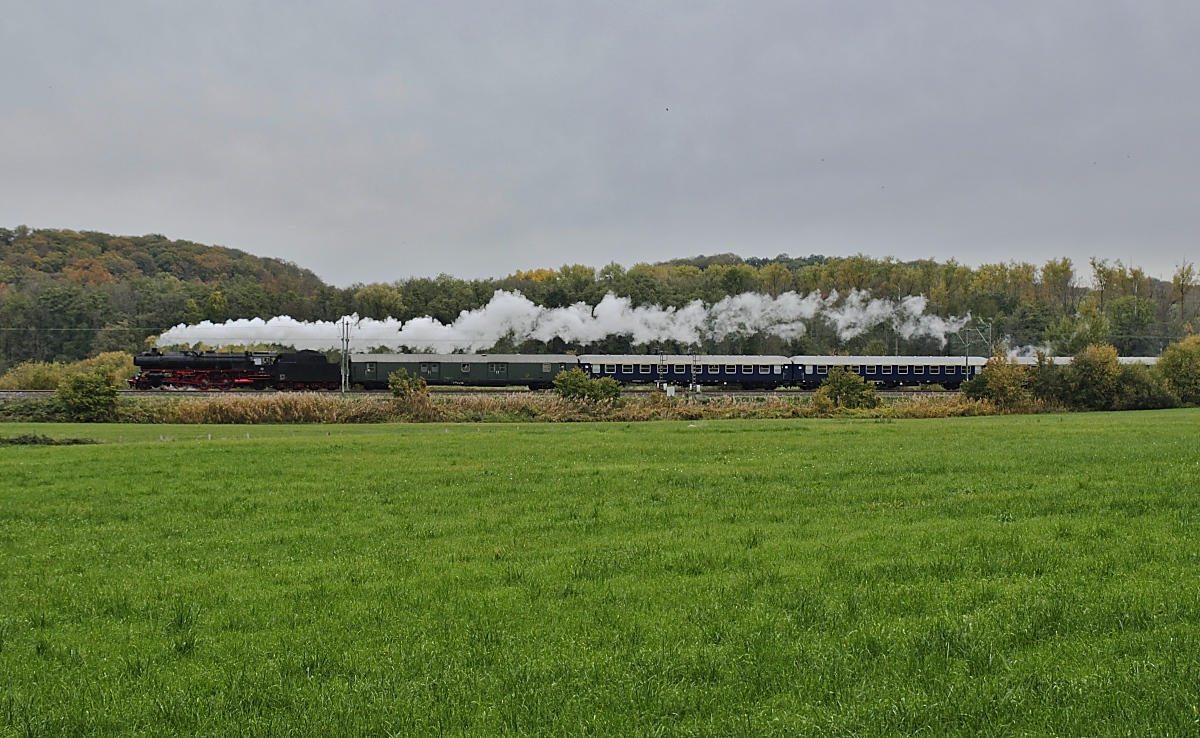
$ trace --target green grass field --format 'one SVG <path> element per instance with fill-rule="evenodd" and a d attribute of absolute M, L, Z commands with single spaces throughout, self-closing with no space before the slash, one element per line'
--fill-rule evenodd
<path fill-rule="evenodd" d="M 571 425 L 257 426 L 0 426 L 0 435 L 92 436 L 106 444 L 68 447 L 0 446 L 0 735 L 937 735 L 1195 736 L 1200 726 L 1200 410 L 887 422 L 788 421 Z"/>

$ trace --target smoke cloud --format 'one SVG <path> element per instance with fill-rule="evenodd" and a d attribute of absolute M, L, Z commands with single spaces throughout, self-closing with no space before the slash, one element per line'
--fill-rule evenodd
<path fill-rule="evenodd" d="M 444 352 L 485 350 L 510 334 L 516 341 L 561 339 L 570 343 L 589 344 L 614 335 L 628 335 L 635 345 L 664 340 L 696 345 L 703 340 L 766 333 L 789 339 L 801 338 L 816 320 L 830 325 L 842 341 L 857 337 L 880 325 L 891 325 L 903 339 L 930 337 L 944 344 L 947 335 L 961 329 L 970 318 L 943 318 L 925 313 L 927 302 L 925 296 L 910 296 L 897 301 L 871 298 L 869 292 L 854 290 L 842 298 L 835 292 L 824 298 L 816 292 L 803 296 L 791 291 L 775 297 L 751 292 L 725 298 L 710 306 L 697 300 L 682 307 L 634 306 L 629 298 L 608 294 L 594 307 L 582 302 L 563 308 L 542 308 L 518 292 L 498 290 L 486 306 L 464 312 L 448 326 L 429 316 L 406 321 L 362 319 L 351 315 L 351 350 L 362 351 L 375 347 Z M 340 347 L 341 321 L 303 322 L 285 316 L 268 319 L 239 319 L 216 324 L 207 321 L 191 326 L 181 324 L 163 333 L 157 341 L 160 346 L 189 345 L 231 346 L 270 343 L 320 350 Z"/>

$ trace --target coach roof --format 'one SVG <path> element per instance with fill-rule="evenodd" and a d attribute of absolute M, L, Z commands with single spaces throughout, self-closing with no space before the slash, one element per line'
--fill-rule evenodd
<path fill-rule="evenodd" d="M 634 355 L 613 355 L 598 354 L 578 356 L 580 363 L 595 364 L 653 364 L 664 363 L 670 365 L 690 364 L 713 365 L 723 364 L 728 365 L 786 365 L 791 363 L 790 358 L 783 356 L 734 355 L 660 355 L 656 354 Z"/>
<path fill-rule="evenodd" d="M 579 357 L 574 355 L 528 354 L 366 354 L 358 353 L 351 356 L 353 362 L 407 363 L 418 362 L 441 363 L 478 363 L 489 362 L 512 363 L 559 363 L 576 364 Z"/>
<path fill-rule="evenodd" d="M 806 355 L 790 357 L 791 363 L 798 365 L 821 365 L 844 366 L 877 365 L 883 366 L 956 365 L 983 366 L 989 360 L 985 357 L 939 356 L 827 356 Z"/>

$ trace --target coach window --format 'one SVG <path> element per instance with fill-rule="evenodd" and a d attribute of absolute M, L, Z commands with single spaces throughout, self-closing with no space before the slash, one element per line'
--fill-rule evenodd
<path fill-rule="evenodd" d="M 550 363 L 543 363 L 542 366 L 542 371 L 546 373 L 549 373 L 552 369 L 552 364 Z"/>
<path fill-rule="evenodd" d="M 758 368 L 758 374 L 770 374 L 770 365 L 760 365 Z"/>
<path fill-rule="evenodd" d="M 828 372 L 828 366 L 818 366 L 817 369 L 817 373 L 820 374 L 827 374 Z"/>
<path fill-rule="evenodd" d="M 855 366 L 851 366 L 851 371 L 856 374 L 862 373 L 861 372 L 861 366 L 853 365 Z"/>
<path fill-rule="evenodd" d="M 711 374 L 719 374 L 719 366 L 715 365 L 707 365 L 706 371 Z"/>
<path fill-rule="evenodd" d="M 623 373 L 633 373 L 635 367 L 631 364 L 624 364 L 620 366 Z"/>
<path fill-rule="evenodd" d="M 897 366 L 898 374 L 909 374 L 909 367 L 905 365 Z"/>
<path fill-rule="evenodd" d="M 750 374 L 754 373 L 754 365 L 742 365 L 742 369 L 743 373 Z"/>
<path fill-rule="evenodd" d="M 368 362 L 366 365 L 366 371 L 369 373 L 375 373 L 377 369 L 377 366 L 375 362 Z"/>
<path fill-rule="evenodd" d="M 469 374 L 471 365 L 468 363 L 462 363 L 460 369 L 463 374 Z"/>
<path fill-rule="evenodd" d="M 940 365 L 933 365 L 929 367 L 930 371 L 930 374 L 936 374 L 940 373 L 941 369 Z"/>
<path fill-rule="evenodd" d="M 672 365 L 672 373 L 677 374 L 681 374 L 685 373 L 685 369 L 684 365 Z"/>
<path fill-rule="evenodd" d="M 735 374 L 737 370 L 735 365 L 725 365 L 725 372 L 729 374 Z"/>
<path fill-rule="evenodd" d="M 925 374 L 925 367 L 922 365 L 918 365 L 913 368 L 913 374 Z"/>
<path fill-rule="evenodd" d="M 893 367 L 891 366 L 884 366 L 882 369 L 882 373 L 885 374 L 891 374 L 892 372 Z"/>
<path fill-rule="evenodd" d="M 779 365 L 775 365 L 773 368 L 773 373 L 776 374 L 782 374 L 782 367 Z"/>
<path fill-rule="evenodd" d="M 616 374 L 616 364 L 605 364 L 603 370 L 604 368 L 604 373 L 612 374 Z"/>
<path fill-rule="evenodd" d="M 646 364 L 640 364 L 639 367 L 639 372 L 643 374 L 650 374 L 652 371 L 652 365 Z"/>

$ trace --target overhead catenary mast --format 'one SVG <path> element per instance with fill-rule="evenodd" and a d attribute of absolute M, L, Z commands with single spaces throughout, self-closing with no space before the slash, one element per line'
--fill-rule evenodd
<path fill-rule="evenodd" d="M 341 393 L 344 394 L 350 389 L 350 345 L 351 325 L 349 316 L 344 316 L 340 322 L 341 365 Z"/>

